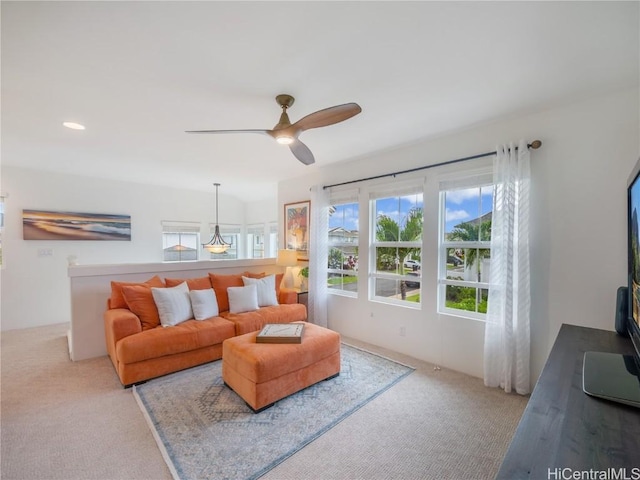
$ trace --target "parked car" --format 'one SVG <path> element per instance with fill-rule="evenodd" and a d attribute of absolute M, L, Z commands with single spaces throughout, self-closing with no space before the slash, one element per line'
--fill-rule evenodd
<path fill-rule="evenodd" d="M 416 278 L 416 280 L 406 280 L 405 283 L 407 287 L 412 288 L 419 288 L 420 286 L 420 278 L 421 280 L 420 274 L 414 271 L 406 274 Z"/>
<path fill-rule="evenodd" d="M 404 263 L 404 267 L 406 268 L 410 268 L 415 271 L 421 268 L 421 266 L 420 262 L 413 260 L 405 260 Z"/>
<path fill-rule="evenodd" d="M 462 264 L 463 262 L 461 259 L 455 256 L 448 256 L 447 259 L 447 263 L 450 263 L 457 267 L 458 266 Z"/>

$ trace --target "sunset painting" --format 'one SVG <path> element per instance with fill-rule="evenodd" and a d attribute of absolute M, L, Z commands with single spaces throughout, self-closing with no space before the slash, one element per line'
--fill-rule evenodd
<path fill-rule="evenodd" d="M 99 214 L 68 212 L 59 212 L 36 210 L 23 210 L 23 240 L 108 240 L 131 241 L 131 221 L 130 216 L 124 215 Z"/>

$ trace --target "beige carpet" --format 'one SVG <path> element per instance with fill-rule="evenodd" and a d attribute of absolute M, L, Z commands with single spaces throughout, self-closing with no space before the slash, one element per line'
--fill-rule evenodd
<path fill-rule="evenodd" d="M 1 395 L 0 399 L 1 443 L 1 479 L 171 479 L 170 474 L 130 390 L 123 390 L 107 357 L 72 363 L 67 354 L 66 324 L 1 333 Z M 354 344 L 416 367 L 416 371 L 261 478 L 271 480 L 340 479 L 489 479 L 494 477 L 528 399 L 484 387 L 481 380 L 447 370 L 434 371 L 430 364 L 350 340 Z"/>

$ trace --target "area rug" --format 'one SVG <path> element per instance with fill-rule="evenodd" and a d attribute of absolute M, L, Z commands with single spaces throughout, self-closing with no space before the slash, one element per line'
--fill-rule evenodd
<path fill-rule="evenodd" d="M 152 380 L 133 389 L 135 397 L 153 432 L 159 447 L 174 478 L 183 480 L 226 479 L 253 479 L 258 478 L 315 439 L 412 372 L 412 368 L 360 349 L 343 344 L 341 348 L 341 371 L 339 376 L 319 383 L 279 401 L 273 406 L 257 414 L 253 413 L 239 396 L 223 384 L 221 370 L 222 362 L 218 361 Z"/>

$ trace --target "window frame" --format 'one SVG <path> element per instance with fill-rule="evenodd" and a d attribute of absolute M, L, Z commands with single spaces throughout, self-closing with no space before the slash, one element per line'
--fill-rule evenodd
<path fill-rule="evenodd" d="M 477 310 L 481 302 L 483 290 L 489 291 L 490 284 L 488 280 L 478 281 L 451 279 L 447 278 L 447 265 L 448 253 L 450 249 L 467 249 L 487 250 L 491 253 L 491 240 L 455 241 L 445 240 L 446 230 L 446 193 L 456 190 L 479 188 L 482 198 L 482 189 L 488 187 L 494 188 L 493 178 L 489 170 L 484 170 L 471 175 L 441 182 L 439 192 L 438 260 L 437 297 L 437 313 L 482 321 L 486 321 L 488 315 Z M 446 307 L 446 292 L 447 286 L 474 288 L 476 292 L 476 310 L 474 311 Z M 476 261 L 483 261 L 479 254 Z"/>
<path fill-rule="evenodd" d="M 162 263 L 178 263 L 199 261 L 201 258 L 200 249 L 201 251 L 200 228 L 200 222 L 176 221 L 165 221 L 161 221 L 163 249 L 162 250 Z M 165 235 L 179 235 L 179 244 L 181 244 L 181 240 L 182 235 L 194 235 L 196 242 L 195 252 L 196 258 L 194 259 L 181 259 L 182 254 L 178 252 L 179 258 L 176 260 L 166 260 L 166 247 L 164 247 L 165 239 Z"/>
<path fill-rule="evenodd" d="M 329 268 L 328 262 L 326 271 L 327 277 L 327 293 L 331 295 L 336 295 L 348 297 L 357 298 L 359 289 L 359 280 L 358 269 Z M 355 205 L 357 207 L 358 219 L 357 217 L 358 228 L 355 242 L 333 242 L 329 240 L 330 233 L 337 228 L 341 228 L 345 231 L 349 231 L 342 226 L 329 228 L 329 219 L 327 219 L 327 254 L 329 258 L 332 249 L 351 248 L 355 246 L 356 256 L 359 251 L 360 233 L 359 225 L 360 223 L 360 205 L 356 192 L 346 196 L 343 195 L 330 202 L 330 207 Z M 328 284 L 330 274 L 340 275 L 343 279 L 344 276 L 355 277 L 356 291 L 344 290 L 344 283 L 341 283 L 342 288 L 333 288 Z"/>
<path fill-rule="evenodd" d="M 265 223 L 260 223 L 258 224 L 251 224 L 247 225 L 246 244 L 247 242 L 247 258 L 256 259 L 265 258 Z M 260 252 L 260 256 L 256 256 L 256 252 Z M 261 246 L 261 248 L 256 248 L 257 246 Z M 259 243 L 255 243 L 257 239 Z"/>
<path fill-rule="evenodd" d="M 376 295 L 376 286 L 377 280 L 411 281 L 415 283 L 415 277 L 404 274 L 404 263 L 400 267 L 403 274 L 381 272 L 377 272 L 377 248 L 415 248 L 420 249 L 420 256 L 421 266 L 425 256 L 425 234 L 424 229 L 425 209 L 424 205 L 425 195 L 424 178 L 420 178 L 420 183 L 412 182 L 397 184 L 387 190 L 371 191 L 369 195 L 368 209 L 370 226 L 369 231 L 369 264 L 368 281 L 369 301 L 404 307 L 419 310 L 423 310 L 424 300 L 424 295 L 422 271 L 418 281 L 420 285 L 418 289 L 420 298 L 418 302 Z M 397 197 L 399 201 L 405 196 L 420 195 L 422 207 L 422 228 L 420 240 L 404 241 L 376 241 L 376 231 L 378 215 L 376 202 L 381 199 Z M 397 258 L 398 263 L 405 260 Z"/>
<path fill-rule="evenodd" d="M 278 249 L 278 232 L 279 230 L 277 221 L 267 222 L 267 231 L 268 235 L 265 241 L 266 244 L 265 249 L 265 256 L 268 258 L 276 258 Z"/>

